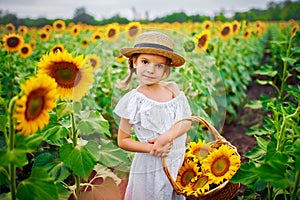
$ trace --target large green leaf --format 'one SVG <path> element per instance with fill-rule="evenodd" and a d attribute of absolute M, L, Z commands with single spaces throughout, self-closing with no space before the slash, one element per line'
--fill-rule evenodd
<path fill-rule="evenodd" d="M 131 162 L 129 158 L 128 157 L 128 153 L 124 151 L 110 142 L 101 145 L 100 157 L 100 160 L 99 160 L 102 165 L 109 167 L 113 167 L 118 166 L 121 164 L 127 163 L 130 164 Z"/>
<path fill-rule="evenodd" d="M 239 182 L 252 188 L 255 188 L 255 184 L 259 179 L 257 175 L 250 170 L 256 167 L 255 166 L 253 163 L 243 163 L 239 169 L 233 177 L 232 177 L 230 181 L 236 183 L 238 183 Z"/>
<path fill-rule="evenodd" d="M 37 168 L 32 168 L 32 172 L 30 177 L 19 184 L 17 190 L 17 195 L 18 199 L 23 200 L 29 200 L 27 199 L 36 200 L 41 200 L 39 199 L 48 200 L 57 200 L 58 196 L 55 184 L 54 183 L 53 179 L 51 179 L 49 175 L 44 169 L 35 167 Z"/>
<path fill-rule="evenodd" d="M 107 120 L 103 118 L 103 116 L 97 111 L 82 111 L 81 110 L 80 115 L 75 115 L 77 116 L 81 119 L 78 123 L 77 125 L 79 130 L 81 134 L 85 134 L 98 133 L 104 133 L 108 135 L 110 135 L 109 126 L 109 124 Z"/>
<path fill-rule="evenodd" d="M 69 131 L 67 128 L 59 123 L 55 122 L 50 122 L 46 128 L 45 128 L 43 132 L 44 140 L 51 144 L 57 145 L 59 146 L 63 144 L 61 140 L 61 138 L 62 138 L 66 137 Z"/>
<path fill-rule="evenodd" d="M 94 154 L 99 151 L 97 143 L 93 141 L 89 141 L 86 145 L 73 147 L 73 144 L 64 144 L 60 149 L 60 156 L 62 160 L 70 169 L 74 171 L 74 173 L 84 178 L 85 179 L 87 179 L 89 175 L 97 161 Z"/>
<path fill-rule="evenodd" d="M 278 71 L 275 69 L 273 69 L 273 66 L 269 65 L 264 65 L 262 66 L 257 70 L 254 72 L 254 74 L 259 75 L 261 75 L 273 77 L 277 75 Z"/>
<path fill-rule="evenodd" d="M 71 102 L 68 102 L 64 101 L 60 103 L 56 106 L 56 110 L 58 119 L 60 119 L 72 113 L 73 111 L 73 106 Z"/>
<path fill-rule="evenodd" d="M 34 167 L 40 167 L 45 169 L 56 182 L 58 182 L 62 181 L 67 178 L 70 174 L 70 172 L 68 168 L 61 160 L 56 158 L 56 159 L 49 153 L 43 153 L 36 157 L 34 163 Z"/>
<path fill-rule="evenodd" d="M 256 168 L 254 168 L 250 171 L 253 171 L 259 178 L 265 182 L 268 182 L 272 185 L 278 188 L 286 189 L 289 185 L 289 181 L 285 176 L 285 169 L 283 172 L 282 169 L 283 167 L 277 163 L 277 165 L 272 165 L 265 163 L 267 164 L 262 164 L 262 165 Z"/>

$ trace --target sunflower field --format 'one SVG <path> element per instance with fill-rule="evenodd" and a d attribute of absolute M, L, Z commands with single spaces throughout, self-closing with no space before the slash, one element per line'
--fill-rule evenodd
<path fill-rule="evenodd" d="M 174 23 L 155 23 L 143 24 L 134 21 L 127 24 L 114 23 L 101 26 L 71 23 L 67 24 L 62 20 L 57 20 L 52 24 L 39 28 L 22 26 L 16 27 L 12 24 L 0 25 L 0 32 L 0 89 L 0 177 L 1 199 L 100 199 L 122 199 L 126 187 L 129 170 L 133 154 L 119 149 L 116 139 L 119 118 L 112 112 L 117 102 L 127 90 L 120 89 L 119 82 L 129 75 L 127 60 L 119 52 L 120 48 L 132 46 L 136 36 L 144 31 L 157 30 L 165 33 L 174 39 L 177 52 L 185 57 L 186 63 L 181 68 L 173 68 L 169 79 L 176 82 L 185 93 L 190 103 L 193 115 L 203 117 L 221 132 L 224 123 L 232 123 L 239 117 L 238 110 L 247 107 L 254 111 L 259 109 L 263 110 L 263 121 L 251 127 L 247 134 L 256 139 L 258 145 L 243 155 L 245 161 L 239 163 L 235 157 L 233 162 L 224 146 L 218 156 L 209 156 L 209 163 L 223 163 L 221 169 L 212 169 L 210 179 L 217 179 L 218 184 L 227 179 L 234 183 L 241 183 L 246 189 L 235 199 L 300 199 L 300 94 L 299 77 L 300 67 L 300 43 L 299 22 L 295 21 L 282 22 L 244 21 L 220 22 L 214 21 Z M 262 93 L 259 100 L 247 102 L 247 88 L 254 81 L 262 85 L 271 85 L 275 91 L 272 97 Z M 188 133 L 193 146 L 190 151 L 200 153 L 194 148 L 206 145 L 204 135 Z M 209 180 L 198 185 L 193 195 L 200 196 L 214 186 L 205 184 Z M 181 177 L 189 177 L 183 185 L 191 185 L 195 177 L 191 177 L 188 170 L 180 170 Z M 227 172 L 233 168 L 235 174 L 229 177 Z M 190 165 L 187 169 L 200 170 Z M 130 87 L 136 86 L 134 80 Z M 271 55 L 266 59 L 265 54 Z"/>

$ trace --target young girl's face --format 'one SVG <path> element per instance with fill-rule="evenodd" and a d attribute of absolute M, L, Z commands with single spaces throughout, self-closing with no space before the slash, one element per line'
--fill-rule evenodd
<path fill-rule="evenodd" d="M 158 83 L 163 79 L 167 65 L 167 58 L 163 56 L 148 54 L 140 54 L 134 61 L 134 65 L 136 68 L 137 77 L 139 78 L 141 86 L 142 84 L 150 85 Z"/>

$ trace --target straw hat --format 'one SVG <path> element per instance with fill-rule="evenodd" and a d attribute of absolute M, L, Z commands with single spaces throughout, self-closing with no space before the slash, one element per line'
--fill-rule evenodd
<path fill-rule="evenodd" d="M 148 31 L 150 32 L 145 32 L 141 34 L 136 38 L 135 43 L 133 48 L 122 48 L 120 51 L 124 56 L 129 57 L 136 53 L 143 53 L 159 55 L 164 56 L 171 59 L 172 61 L 171 66 L 173 66 L 177 67 L 182 65 L 185 63 L 185 59 L 181 56 L 175 53 L 174 52 L 174 42 L 166 35 L 162 33 L 154 31 Z"/>

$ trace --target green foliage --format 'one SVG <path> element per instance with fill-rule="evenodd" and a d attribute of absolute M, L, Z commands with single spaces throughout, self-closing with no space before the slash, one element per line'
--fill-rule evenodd
<path fill-rule="evenodd" d="M 295 35 L 286 36 L 286 33 L 283 38 L 271 41 L 272 62 L 268 63 L 255 71 L 255 74 L 266 77 L 257 83 L 264 84 L 270 84 L 276 89 L 277 93 L 274 98 L 266 95 L 261 95 L 260 100 L 249 102 L 247 106 L 256 109 L 262 108 L 265 113 L 263 121 L 263 126 L 255 125 L 248 130 L 247 134 L 255 136 L 258 145 L 244 155 L 249 161 L 244 163 L 231 181 L 245 184 L 252 195 L 256 193 L 263 199 L 272 199 L 276 200 L 283 199 L 288 199 L 292 200 L 300 198 L 299 186 L 300 182 L 299 153 L 300 138 L 299 136 L 300 130 L 299 126 L 300 122 L 300 86 L 288 83 L 288 79 L 293 77 L 299 61 L 299 54 L 297 46 L 297 41 L 293 42 Z M 283 36 L 280 31 L 273 30 L 272 38 L 281 37 Z M 294 76 L 299 82 L 299 76 Z M 271 28 L 276 29 L 276 27 Z"/>

